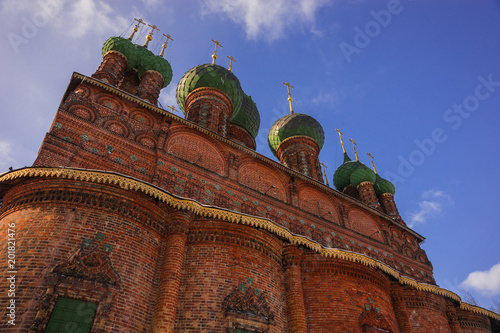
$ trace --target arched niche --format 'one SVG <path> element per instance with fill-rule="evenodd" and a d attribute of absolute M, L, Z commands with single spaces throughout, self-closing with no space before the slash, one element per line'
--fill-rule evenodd
<path fill-rule="evenodd" d="M 168 141 L 166 145 L 166 150 L 167 152 L 191 163 L 199 166 L 220 175 L 224 175 L 224 161 L 223 156 L 219 150 L 206 139 L 190 133 L 180 133 L 172 136 Z"/>
<path fill-rule="evenodd" d="M 349 220 L 350 228 L 354 231 L 376 240 L 384 243 L 384 240 L 382 232 L 377 225 L 374 220 L 367 215 L 357 210 L 351 210 L 349 213 Z"/>
<path fill-rule="evenodd" d="M 300 208 L 312 214 L 340 225 L 338 213 L 332 199 L 322 193 L 318 190 L 314 188 L 304 188 L 299 190 L 299 202 Z"/>
<path fill-rule="evenodd" d="M 243 185 L 247 186 L 257 191 L 282 201 L 285 201 L 286 195 L 285 187 L 282 181 L 276 171 L 259 163 L 253 162 L 249 162 L 240 166 L 238 170 L 238 182 Z"/>

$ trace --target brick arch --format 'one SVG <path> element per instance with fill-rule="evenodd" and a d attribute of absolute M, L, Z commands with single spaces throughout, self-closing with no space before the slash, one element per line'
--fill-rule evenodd
<path fill-rule="evenodd" d="M 423 249 L 419 249 L 415 254 L 415 258 L 421 262 L 422 263 L 428 265 L 430 265 L 430 261 L 429 261 L 427 256 L 424 250 Z"/>
<path fill-rule="evenodd" d="M 299 202 L 300 208 L 311 213 L 311 214 L 319 216 L 327 220 L 335 223 L 340 225 L 340 219 L 338 211 L 336 206 L 333 202 L 331 198 L 315 188 L 309 187 L 299 188 Z"/>
<path fill-rule="evenodd" d="M 350 228 L 355 231 L 368 237 L 372 238 L 381 242 L 384 242 L 383 234 L 382 231 L 373 219 L 366 214 L 358 210 L 351 210 L 349 213 Z"/>
<path fill-rule="evenodd" d="M 93 91 L 92 87 L 88 85 L 85 83 L 81 83 L 74 91 L 74 93 L 86 98 L 87 98 L 91 95 Z"/>
<path fill-rule="evenodd" d="M 98 94 L 95 98 L 96 103 L 101 105 L 104 107 L 111 109 L 116 112 L 122 114 L 124 109 L 124 107 L 121 101 L 119 100 L 114 96 L 110 94 Z"/>
<path fill-rule="evenodd" d="M 128 137 L 129 136 L 131 131 L 129 127 L 122 121 L 118 118 L 109 118 L 103 122 L 103 128 L 113 133 L 124 137 Z"/>
<path fill-rule="evenodd" d="M 150 149 L 155 149 L 156 147 L 157 142 L 153 135 L 152 135 L 148 133 L 138 133 L 135 137 L 135 141 L 140 144 Z"/>
<path fill-rule="evenodd" d="M 286 188 L 283 182 L 275 170 L 256 162 L 246 162 L 239 166 L 238 173 L 238 182 L 255 190 L 275 198 L 282 201 L 286 201 Z"/>
<path fill-rule="evenodd" d="M 84 105 L 80 103 L 74 103 L 70 105 L 69 105 L 67 109 L 69 113 L 89 122 L 95 122 L 98 117 L 98 113 L 94 108 L 89 105 Z"/>
<path fill-rule="evenodd" d="M 131 109 L 129 117 L 133 119 L 140 122 L 149 127 L 152 127 L 154 123 L 154 119 L 148 114 L 142 110 L 132 110 Z"/>
<path fill-rule="evenodd" d="M 411 247 L 406 243 L 402 245 L 402 252 L 407 256 L 414 259 L 415 253 Z"/>
<path fill-rule="evenodd" d="M 194 134 L 188 133 L 180 133 L 178 134 L 172 135 L 166 144 L 166 151 L 171 154 L 189 162 L 204 168 L 220 175 L 224 175 L 225 165 L 222 153 L 210 142 L 206 139 Z"/>

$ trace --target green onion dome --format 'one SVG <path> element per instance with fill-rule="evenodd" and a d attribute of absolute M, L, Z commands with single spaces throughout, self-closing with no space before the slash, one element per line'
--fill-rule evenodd
<path fill-rule="evenodd" d="M 342 192 L 347 186 L 351 184 L 351 175 L 356 169 L 362 165 L 362 163 L 358 161 L 352 161 L 346 153 L 344 153 L 344 160 L 343 164 L 338 167 L 334 174 L 333 179 L 334 185 L 337 190 Z"/>
<path fill-rule="evenodd" d="M 127 59 L 127 69 L 133 69 L 136 65 L 136 48 L 134 44 L 128 39 L 120 37 L 110 37 L 103 45 L 102 50 L 102 54 L 103 58 L 109 51 L 115 51 L 119 52 L 124 55 Z"/>
<path fill-rule="evenodd" d="M 138 75 L 140 79 L 144 73 L 149 70 L 153 70 L 159 72 L 162 76 L 164 80 L 163 88 L 167 86 L 171 81 L 173 73 L 172 74 L 172 69 L 168 61 L 161 56 L 155 55 L 145 47 L 143 46 L 136 45 L 137 61 L 137 65 Z"/>
<path fill-rule="evenodd" d="M 324 142 L 324 132 L 322 127 L 319 122 L 309 115 L 298 113 L 291 113 L 279 119 L 274 123 L 269 132 L 268 139 L 269 146 L 274 155 L 277 156 L 277 150 L 282 141 L 294 136 L 305 136 L 310 138 L 318 144 L 320 150 L 322 149 Z"/>
<path fill-rule="evenodd" d="M 350 183 L 355 187 L 364 182 L 368 181 L 374 184 L 376 180 L 376 174 L 368 167 L 361 163 L 360 164 L 355 170 L 354 170 L 350 176 Z"/>
<path fill-rule="evenodd" d="M 130 40 L 120 37 L 111 37 L 103 44 L 102 53 L 103 57 L 110 51 L 117 51 L 124 55 L 127 59 L 127 70 L 137 69 L 139 78 L 141 78 L 142 74 L 148 70 L 154 70 L 160 73 L 164 80 L 163 88 L 165 87 L 171 82 L 172 76 L 172 69 L 168 61 L 161 56 L 157 56 L 155 55 L 145 47 L 133 44 Z"/>
<path fill-rule="evenodd" d="M 352 185 L 356 188 L 361 182 L 369 181 L 375 184 L 377 175 L 369 168 L 359 161 L 352 161 L 346 153 L 344 153 L 344 160 L 343 164 L 338 167 L 334 174 L 333 179 L 334 185 L 337 190 L 342 192 L 347 186 Z"/>
<path fill-rule="evenodd" d="M 194 67 L 187 71 L 181 79 L 177 87 L 176 96 L 179 107 L 185 113 L 184 105 L 187 97 L 191 92 L 198 88 L 207 87 L 219 89 L 228 95 L 232 102 L 233 111 L 232 116 L 236 116 L 240 110 L 243 98 L 243 94 L 240 83 L 236 76 L 230 71 L 222 66 L 210 64 L 205 64 Z"/>
<path fill-rule="evenodd" d="M 395 194 L 395 186 L 389 181 L 381 177 L 377 174 L 376 175 L 376 181 L 374 185 L 375 191 L 375 193 L 377 197 L 381 195 L 386 193 Z"/>
<path fill-rule="evenodd" d="M 255 139 L 258 133 L 260 125 L 260 115 L 258 111 L 257 107 L 255 103 L 250 96 L 246 95 L 243 91 L 243 99 L 240 111 L 236 114 L 231 117 L 230 123 L 241 126 L 246 129 Z"/>

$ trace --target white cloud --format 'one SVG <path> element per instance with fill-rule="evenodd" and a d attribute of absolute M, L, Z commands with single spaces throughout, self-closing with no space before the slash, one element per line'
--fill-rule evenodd
<path fill-rule="evenodd" d="M 462 286 L 467 287 L 473 289 L 486 296 L 494 296 L 500 294 L 500 263 L 495 264 L 497 265 L 492 266 L 489 270 L 485 271 L 477 271 L 471 272 L 465 280 L 461 284 Z"/>
<path fill-rule="evenodd" d="M 315 104 L 326 104 L 334 108 L 338 99 L 338 93 L 334 90 L 330 92 L 324 93 L 326 92 L 320 91 L 320 92 L 316 97 L 312 98 L 312 102 Z"/>
<path fill-rule="evenodd" d="M 120 33 L 130 24 L 130 20 L 116 14 L 112 7 L 102 1 L 88 0 L 80 0 L 72 2 L 70 6 L 65 6 L 64 11 L 59 17 L 57 23 L 61 28 L 65 27 L 65 32 L 68 36 L 76 38 L 85 36 L 87 33 L 92 32 L 98 34 Z"/>
<path fill-rule="evenodd" d="M 5 0 L 0 7 L 0 12 L 2 19 L 10 19 L 10 24 L 16 26 L 21 26 L 29 25 L 34 31 L 35 35 L 39 28 L 46 26 L 53 27 L 59 32 L 73 38 L 79 38 L 91 33 L 98 34 L 121 33 L 130 23 L 132 19 L 122 17 L 109 5 L 103 1 L 93 0 L 79 0 L 68 2 L 61 0 L 51 0 L 32 2 L 13 0 Z"/>
<path fill-rule="evenodd" d="M 422 200 L 418 204 L 418 209 L 415 210 L 409 213 L 410 221 L 409 219 L 408 225 L 411 229 L 416 223 L 424 223 L 430 218 L 441 212 L 445 205 L 449 205 L 453 203 L 450 196 L 439 190 L 432 189 L 432 190 L 425 191 L 422 195 Z"/>
<path fill-rule="evenodd" d="M 290 27 L 305 26 L 309 27 L 314 35 L 318 35 L 319 31 L 314 26 L 316 10 L 327 4 L 327 0 L 275 0 L 271 1 L 265 0 L 204 0 L 203 13 L 219 13 L 224 17 L 228 17 L 235 22 L 243 25 L 248 38 L 252 39 L 263 38 L 271 42 L 284 36 L 286 29 Z"/>

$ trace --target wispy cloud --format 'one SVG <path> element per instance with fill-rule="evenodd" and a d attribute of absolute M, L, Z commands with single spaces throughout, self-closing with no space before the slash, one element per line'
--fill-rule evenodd
<path fill-rule="evenodd" d="M 461 284 L 462 286 L 470 288 L 477 291 L 482 294 L 486 296 L 494 296 L 500 294 L 500 262 L 485 271 L 477 271 L 471 272 L 465 280 Z"/>
<path fill-rule="evenodd" d="M 82 37 L 89 33 L 101 34 L 120 33 L 130 24 L 131 20 L 120 15 L 109 5 L 103 1 L 91 0 L 79 0 L 68 2 L 61 0 L 52 0 L 32 2 L 26 2 L 15 0 L 5 0 L 0 7 L 0 13 L 2 18 L 17 17 L 22 14 L 23 21 L 17 22 L 11 21 L 10 23 L 16 25 L 29 25 L 30 29 L 35 31 L 46 25 L 54 28 L 66 35 L 73 38 L 77 38 Z"/>
<path fill-rule="evenodd" d="M 329 2 L 325 0 L 275 0 L 271 1 L 263 0 L 205 0 L 203 6 L 203 14 L 214 13 L 220 13 L 225 18 L 229 18 L 238 24 L 242 24 L 246 32 L 248 38 L 252 39 L 263 38 L 268 41 L 272 41 L 282 38 L 285 34 L 287 28 L 300 26 L 309 28 L 312 33 L 317 36 L 321 32 L 314 27 L 316 11 Z"/>
<path fill-rule="evenodd" d="M 328 105 L 334 109 L 337 104 L 338 98 L 338 94 L 336 90 L 333 90 L 329 92 L 320 91 L 318 95 L 312 98 L 312 102 L 315 104 L 324 104 Z"/>
<path fill-rule="evenodd" d="M 446 194 L 440 190 L 433 189 L 426 191 L 422 194 L 422 200 L 418 204 L 418 209 L 410 212 L 409 214 L 410 220 L 409 218 L 408 226 L 412 228 L 419 223 L 425 223 L 430 218 L 441 212 L 445 205 L 449 205 L 453 203 L 450 196 Z"/>

